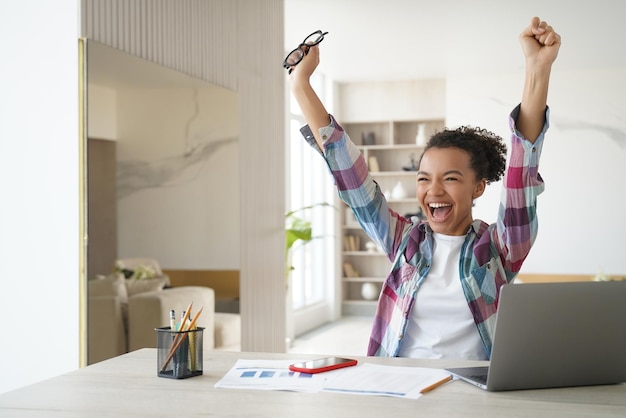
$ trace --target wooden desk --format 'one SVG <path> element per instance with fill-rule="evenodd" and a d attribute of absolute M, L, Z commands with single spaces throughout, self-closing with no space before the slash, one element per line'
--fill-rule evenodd
<path fill-rule="evenodd" d="M 226 389 L 215 389 L 214 385 L 234 364 L 238 358 L 255 359 L 304 359 L 318 356 L 304 355 L 208 351 L 204 353 L 204 375 L 182 380 L 159 378 L 156 374 L 156 349 L 142 349 L 63 375 L 0 395 L 0 417 L 44 417 L 48 416 L 83 417 L 193 416 L 274 417 L 406 417 L 527 417 L 547 416 L 554 417 L 573 417 L 626 416 L 626 384 L 616 385 L 490 393 L 461 381 L 450 382 L 416 400 L 386 397 L 328 393 L 313 394 L 290 392 Z M 404 359 L 358 358 L 363 362 L 405 366 L 440 367 L 474 365 L 480 362 Z"/>

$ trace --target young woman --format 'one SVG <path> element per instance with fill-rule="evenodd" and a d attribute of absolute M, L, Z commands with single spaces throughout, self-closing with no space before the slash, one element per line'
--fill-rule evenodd
<path fill-rule="evenodd" d="M 506 174 L 506 148 L 501 138 L 483 129 L 467 127 L 437 133 L 429 140 L 419 162 L 417 177 L 418 202 L 426 217 L 426 221 L 410 221 L 390 209 L 377 183 L 370 177 L 363 157 L 336 120 L 327 111 L 311 87 L 309 80 L 319 62 L 319 46 L 302 46 L 303 56 L 301 61 L 289 67 L 291 90 L 309 124 L 301 129 L 305 139 L 320 152 L 331 170 L 341 199 L 350 206 L 363 229 L 386 253 L 393 265 L 380 294 L 367 355 L 442 358 L 486 359 L 490 357 L 495 318 L 501 285 L 513 281 L 529 251 L 537 235 L 536 198 L 545 188 L 537 169 L 544 136 L 548 126 L 547 95 L 551 68 L 560 47 L 560 36 L 545 22 L 535 17 L 519 36 L 526 63 L 525 81 L 521 103 L 510 113 L 511 156 Z M 505 174 L 498 221 L 490 225 L 472 217 L 473 201 L 482 195 L 488 183 L 499 180 Z"/>

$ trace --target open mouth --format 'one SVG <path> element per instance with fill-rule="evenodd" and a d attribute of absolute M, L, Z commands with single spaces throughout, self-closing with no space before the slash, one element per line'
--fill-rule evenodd
<path fill-rule="evenodd" d="M 452 204 L 444 203 L 429 203 L 428 205 L 429 211 L 430 209 L 431 218 L 436 221 L 442 221 L 451 213 L 452 209 Z"/>

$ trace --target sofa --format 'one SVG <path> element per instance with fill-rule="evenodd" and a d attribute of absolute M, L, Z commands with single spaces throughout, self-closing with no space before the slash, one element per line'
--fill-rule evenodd
<path fill-rule="evenodd" d="M 186 286 L 166 288 L 168 281 L 166 277 L 161 276 L 145 279 L 126 278 L 120 271 L 88 281 L 88 363 L 92 364 L 127 352 L 147 347 L 156 347 L 156 335 L 155 328 L 169 326 L 170 310 L 175 310 L 178 321 L 182 312 L 193 302 L 191 315 L 203 309 L 196 325 L 205 328 L 203 343 L 205 349 L 238 350 L 240 345 L 241 323 L 239 314 L 215 313 L 215 294 L 212 288 L 201 286 Z"/>

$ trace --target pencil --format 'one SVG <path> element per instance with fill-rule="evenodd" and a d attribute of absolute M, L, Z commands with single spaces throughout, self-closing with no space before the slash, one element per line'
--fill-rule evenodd
<path fill-rule="evenodd" d="M 167 357 L 160 371 L 164 371 L 169 363 L 172 359 L 176 351 L 180 346 L 184 340 L 187 336 L 188 332 L 182 332 L 187 331 L 193 329 L 196 325 L 196 323 L 203 309 L 203 306 L 196 314 L 190 324 L 186 331 L 182 324 L 179 330 L 180 334 L 177 336 L 177 340 L 173 344 Z M 188 317 L 189 310 L 188 310 L 184 319 L 186 320 Z"/>
<path fill-rule="evenodd" d="M 422 394 L 429 392 L 445 383 L 453 379 L 452 375 L 449 375 L 443 379 L 432 384 L 422 389 L 420 392 Z"/>
<path fill-rule="evenodd" d="M 192 305 L 193 305 L 193 302 L 191 302 L 188 306 L 181 321 L 178 331 L 183 331 L 190 314 Z"/>
<path fill-rule="evenodd" d="M 196 356 L 196 340 L 197 334 L 193 333 L 188 336 L 189 340 L 189 345 L 190 361 L 189 365 L 190 371 L 198 370 L 198 366 Z M 203 307 L 201 308 L 191 321 L 188 330 L 191 331 L 198 329 L 196 323 L 202 311 Z"/>

